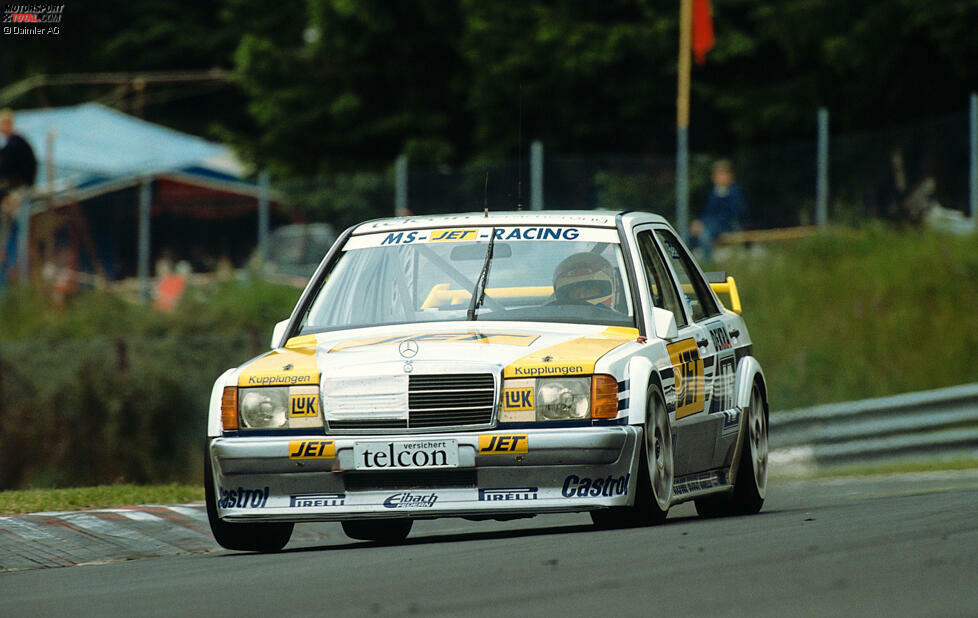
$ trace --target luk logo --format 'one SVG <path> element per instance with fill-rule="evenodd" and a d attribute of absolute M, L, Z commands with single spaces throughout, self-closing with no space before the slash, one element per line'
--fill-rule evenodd
<path fill-rule="evenodd" d="M 411 508 L 431 508 L 436 502 L 438 497 L 436 493 L 428 494 L 415 494 L 407 492 L 392 495 L 385 499 L 383 506 L 390 509 Z"/>
<path fill-rule="evenodd" d="M 318 415 L 318 396 L 314 395 L 290 395 L 290 417 L 314 417 Z"/>
<path fill-rule="evenodd" d="M 267 486 L 262 489 L 246 489 L 239 487 L 235 490 L 227 490 L 223 488 L 219 488 L 220 497 L 218 501 L 218 506 L 223 509 L 240 508 L 265 508 L 269 494 L 269 487 Z"/>
<path fill-rule="evenodd" d="M 479 454 L 504 453 L 528 453 L 528 434 L 508 435 L 487 435 L 479 435 Z"/>
<path fill-rule="evenodd" d="M 562 493 L 563 497 L 605 497 L 627 495 L 630 472 L 620 477 L 609 476 L 605 478 L 594 479 L 572 475 L 567 476 L 563 484 Z"/>
<path fill-rule="evenodd" d="M 335 458 L 335 444 L 333 440 L 294 440 L 289 442 L 289 459 L 331 459 Z"/>
<path fill-rule="evenodd" d="M 508 388 L 503 390 L 503 407 L 505 411 L 524 411 L 535 409 L 534 400 L 534 387 L 527 387 L 525 388 Z"/>
<path fill-rule="evenodd" d="M 290 496 L 290 507 L 308 508 L 309 507 L 322 507 L 343 506 L 345 503 L 345 494 L 339 493 L 322 493 L 318 494 L 310 494 L 294 495 Z"/>
<path fill-rule="evenodd" d="M 522 488 L 502 488 L 478 489 L 478 501 L 513 501 L 538 500 L 538 487 L 524 487 Z"/>

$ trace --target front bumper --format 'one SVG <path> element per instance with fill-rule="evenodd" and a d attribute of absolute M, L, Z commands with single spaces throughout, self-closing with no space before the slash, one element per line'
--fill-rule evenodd
<path fill-rule="evenodd" d="M 641 428 L 630 426 L 551 428 L 386 436 L 371 435 L 252 437 L 218 437 L 209 442 L 218 516 L 229 521 L 334 521 L 347 519 L 397 517 L 427 518 L 453 516 L 491 517 L 579 511 L 629 504 L 635 494 Z M 358 470 L 354 456 L 357 442 L 386 449 L 388 444 L 414 440 L 444 440 L 457 442 L 457 467 L 401 470 Z M 487 444 L 526 445 L 515 452 L 493 451 Z M 309 456 L 299 460 L 289 455 L 300 451 Z M 525 436 L 525 441 L 515 440 L 513 436 Z"/>

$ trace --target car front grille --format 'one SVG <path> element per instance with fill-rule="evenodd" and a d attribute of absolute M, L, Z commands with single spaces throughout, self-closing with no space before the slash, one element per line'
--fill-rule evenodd
<path fill-rule="evenodd" d="M 443 375 L 411 375 L 409 381 L 409 428 L 426 428 L 444 426 L 484 425 L 492 421 L 494 398 L 494 382 L 492 374 L 445 374 Z"/>
<path fill-rule="evenodd" d="M 495 383 L 492 373 L 472 374 L 434 374 L 409 376 L 408 395 L 408 421 L 400 420 L 346 419 L 329 421 L 329 430 L 388 430 L 404 431 L 473 426 L 487 426 L 492 423 L 495 398 Z"/>

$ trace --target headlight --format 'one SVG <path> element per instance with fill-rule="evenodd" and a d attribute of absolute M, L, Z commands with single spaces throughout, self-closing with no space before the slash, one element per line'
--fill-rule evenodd
<path fill-rule="evenodd" d="M 240 395 L 239 412 L 241 420 L 246 428 L 278 428 L 283 427 L 288 423 L 289 409 L 289 387 L 273 387 L 271 388 L 256 388 L 242 389 Z"/>
<path fill-rule="evenodd" d="M 240 388 L 236 386 L 229 386 L 224 388 L 221 404 L 222 428 L 227 431 L 258 429 L 293 429 L 304 428 L 317 429 L 323 427 L 323 420 L 319 387 L 312 385 L 301 385 L 288 387 L 256 387 Z"/>
<path fill-rule="evenodd" d="M 618 414 L 618 384 L 613 376 L 597 374 L 589 377 L 559 378 L 509 378 L 504 381 L 499 416 L 500 422 L 529 422 L 575 420 L 583 420 L 593 418 L 615 418 Z"/>
<path fill-rule="evenodd" d="M 589 418 L 590 406 L 590 378 L 538 378 L 536 393 L 536 412 L 537 420 L 576 420 Z"/>

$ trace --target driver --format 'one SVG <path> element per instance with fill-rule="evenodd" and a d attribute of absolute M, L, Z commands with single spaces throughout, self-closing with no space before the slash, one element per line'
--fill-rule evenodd
<path fill-rule="evenodd" d="M 612 308 L 616 290 L 615 289 L 616 273 L 611 264 L 601 256 L 588 252 L 584 252 L 571 255 L 560 262 L 555 271 L 553 281 L 554 296 L 558 302 L 585 303 Z"/>

